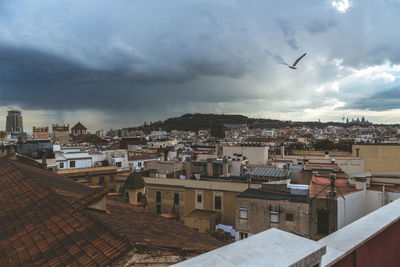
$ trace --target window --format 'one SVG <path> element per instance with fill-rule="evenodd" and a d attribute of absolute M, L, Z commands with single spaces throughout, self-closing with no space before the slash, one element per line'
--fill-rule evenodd
<path fill-rule="evenodd" d="M 60 162 L 59 167 L 60 165 L 60 169 L 64 168 L 64 163 L 62 162 Z"/>
<path fill-rule="evenodd" d="M 162 205 L 158 204 L 156 206 L 156 212 L 157 214 L 161 214 L 161 206 Z"/>
<path fill-rule="evenodd" d="M 293 221 L 294 219 L 294 217 L 292 213 L 286 213 L 286 221 Z"/>
<path fill-rule="evenodd" d="M 110 175 L 110 182 L 113 183 L 114 181 L 114 175 Z"/>
<path fill-rule="evenodd" d="M 116 165 L 119 169 L 122 165 L 122 163 L 120 162 L 116 162 Z"/>
<path fill-rule="evenodd" d="M 159 203 L 161 202 L 161 192 L 160 191 L 156 191 L 156 202 Z"/>
<path fill-rule="evenodd" d="M 140 167 L 142 166 L 142 162 L 138 162 L 137 166 Z"/>
<path fill-rule="evenodd" d="M 240 232 L 240 238 L 241 240 L 248 237 L 248 233 Z"/>
<path fill-rule="evenodd" d="M 99 179 L 99 185 L 104 185 L 105 183 L 105 177 L 104 176 L 100 176 Z"/>
<path fill-rule="evenodd" d="M 179 205 L 179 194 L 178 193 L 174 193 L 174 205 Z"/>
<path fill-rule="evenodd" d="M 137 202 L 141 202 L 142 198 L 142 194 L 143 193 L 139 192 L 137 194 Z"/>
<path fill-rule="evenodd" d="M 243 219 L 247 219 L 248 218 L 247 215 L 247 208 L 239 208 L 239 218 Z"/>
<path fill-rule="evenodd" d="M 70 167 L 75 167 L 75 161 L 70 161 Z"/>
<path fill-rule="evenodd" d="M 202 195 L 201 194 L 197 194 L 197 203 L 202 203 Z"/>
<path fill-rule="evenodd" d="M 222 208 L 222 197 L 220 196 L 215 196 L 214 201 L 214 209 L 219 210 L 223 209 Z"/>
<path fill-rule="evenodd" d="M 277 212 L 270 211 L 270 222 L 273 223 L 279 223 L 279 213 Z"/>

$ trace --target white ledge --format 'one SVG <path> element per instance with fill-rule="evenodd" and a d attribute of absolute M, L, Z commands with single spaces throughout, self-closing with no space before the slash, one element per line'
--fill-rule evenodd
<path fill-rule="evenodd" d="M 325 253 L 325 246 L 316 242 L 287 232 L 272 228 L 268 230 L 240 241 L 228 245 L 209 252 L 196 257 L 174 265 L 178 267 L 189 266 L 279 266 L 313 266 L 319 263 L 322 255 Z"/>

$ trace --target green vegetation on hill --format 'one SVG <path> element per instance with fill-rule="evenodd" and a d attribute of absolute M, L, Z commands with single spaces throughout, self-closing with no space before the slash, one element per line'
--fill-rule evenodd
<path fill-rule="evenodd" d="M 210 129 L 222 127 L 226 124 L 246 124 L 250 128 L 273 129 L 279 129 L 289 127 L 304 127 L 302 126 L 320 128 L 330 125 L 335 126 L 346 126 L 346 123 L 334 122 L 300 122 L 284 121 L 269 119 L 265 119 L 249 118 L 243 115 L 208 114 L 195 113 L 193 114 L 185 114 L 179 117 L 170 118 L 162 121 L 146 123 L 141 126 L 129 129 L 143 130 L 146 132 L 157 130 L 161 130 L 168 131 L 175 130 L 196 131 L 204 129 Z"/>

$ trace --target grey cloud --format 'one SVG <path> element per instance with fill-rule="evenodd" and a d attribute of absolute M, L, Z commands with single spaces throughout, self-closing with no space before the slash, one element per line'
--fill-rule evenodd
<path fill-rule="evenodd" d="M 369 96 L 360 98 L 354 101 L 347 104 L 344 108 L 351 109 L 362 109 L 376 111 L 382 111 L 394 109 L 400 109 L 400 87 L 393 87 L 393 88 L 377 92 Z"/>
<path fill-rule="evenodd" d="M 294 50 L 298 50 L 299 48 L 296 38 L 296 30 L 292 27 L 288 21 L 284 20 L 280 20 L 278 23 L 279 26 L 285 38 L 285 42 Z"/>
<path fill-rule="evenodd" d="M 107 109 L 111 110 L 149 108 L 162 110 L 177 98 L 181 101 L 230 101 L 233 95 L 220 93 L 215 100 L 209 92 L 216 89 L 209 87 L 196 92 L 193 88 L 190 88 L 190 82 L 203 75 L 222 77 L 240 77 L 246 70 L 246 63 L 231 66 L 227 63 L 202 61 L 187 63 L 181 68 L 185 71 L 175 71 L 168 68 L 164 69 L 150 69 L 143 72 L 127 71 L 119 68 L 111 70 L 94 70 L 63 58 L 34 50 L 0 47 L 0 79 L 2 83 L 0 90 L 0 105 L 18 104 L 26 108 L 41 109 L 47 109 L 70 110 L 82 108 L 89 109 Z M 242 97 L 238 95 L 235 99 Z"/>
<path fill-rule="evenodd" d="M 276 62 L 281 63 L 285 63 L 285 60 L 279 55 L 275 53 L 270 51 L 271 50 L 265 49 L 264 48 L 264 52 L 269 56 L 273 58 Z"/>
<path fill-rule="evenodd" d="M 354 106 L 369 108 L 375 105 L 367 100 L 379 89 L 379 84 L 368 92 L 363 101 L 356 101 L 365 88 L 361 81 L 354 82 L 352 94 L 340 87 L 340 94 L 330 90 L 315 93 L 316 87 L 338 81 L 338 73 L 346 77 L 346 72 L 331 64 L 318 63 L 343 58 L 343 66 L 359 68 L 381 63 L 388 60 L 394 63 L 400 63 L 399 33 L 394 26 L 400 18 L 400 8 L 371 1 L 360 2 L 345 14 L 339 14 L 325 1 L 278 1 L 270 3 L 259 1 L 180 1 L 176 2 L 152 1 L 98 0 L 94 10 L 92 1 L 76 0 L 43 0 L 38 2 L 26 1 L 9 1 L 0 7 L 0 106 L 18 105 L 28 109 L 53 110 L 106 110 L 110 114 L 128 110 L 132 113 L 170 114 L 180 110 L 210 109 L 222 103 L 228 103 L 221 111 L 236 110 L 237 105 L 241 105 L 243 111 L 253 112 L 286 111 L 320 107 L 327 98 L 335 98 Z M 299 46 L 308 53 L 297 72 L 275 63 L 285 61 L 292 62 L 300 53 Z M 386 97 L 388 107 L 396 106 Z M 259 101 L 257 108 L 252 100 Z"/>
<path fill-rule="evenodd" d="M 336 21 L 333 19 L 328 19 L 322 18 L 324 19 L 312 19 L 305 27 L 310 33 L 315 34 L 326 32 L 337 25 L 337 21 Z"/>

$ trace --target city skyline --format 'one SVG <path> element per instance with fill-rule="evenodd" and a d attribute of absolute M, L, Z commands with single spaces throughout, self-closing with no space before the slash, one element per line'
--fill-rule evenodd
<path fill-rule="evenodd" d="M 305 3 L 282 2 L 273 4 L 254 2 L 199 1 L 190 3 L 138 2 L 97 1 L 95 11 L 90 1 L 51 2 L 11 1 L 3 4 L 0 11 L 0 114 L 5 114 L 10 106 L 23 111 L 25 128 L 65 122 L 85 121 L 90 130 L 127 127 L 195 112 L 206 113 L 242 114 L 250 117 L 300 121 L 340 121 L 343 114 L 354 118 L 364 116 L 375 123 L 398 123 L 400 116 L 398 79 L 400 75 L 400 57 L 397 41 L 400 33 L 394 29 L 400 13 L 400 3 L 396 1 L 312 1 Z M 298 70 L 291 70 L 276 61 L 291 62 L 304 52 L 308 55 L 300 62 Z M 5 128 L 5 122 L 0 122 L 0 128 Z"/>

